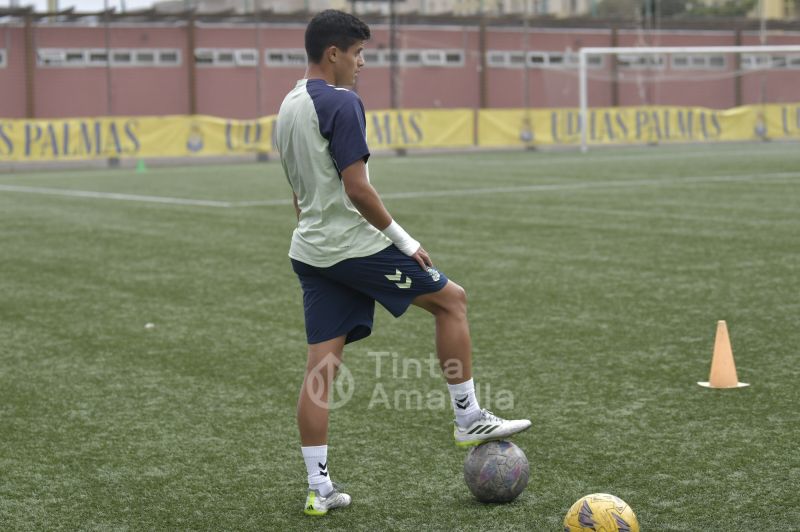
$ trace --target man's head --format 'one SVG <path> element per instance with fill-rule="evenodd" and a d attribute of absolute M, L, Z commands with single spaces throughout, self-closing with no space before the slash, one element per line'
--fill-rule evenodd
<path fill-rule="evenodd" d="M 366 24 L 356 17 L 350 14 L 335 10 L 325 10 L 314 17 L 307 26 L 305 37 L 305 47 L 309 62 L 331 75 L 335 85 L 354 85 L 357 73 L 364 64 L 362 53 L 365 43 L 371 36 L 369 28 Z"/>

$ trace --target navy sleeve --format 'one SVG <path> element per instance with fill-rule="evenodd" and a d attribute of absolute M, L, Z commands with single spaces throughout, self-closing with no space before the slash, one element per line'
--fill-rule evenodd
<path fill-rule="evenodd" d="M 366 140 L 366 123 L 363 105 L 359 98 L 352 93 L 348 93 L 345 101 L 336 113 L 331 134 L 329 138 L 331 155 L 337 167 L 339 173 L 358 160 L 362 159 L 366 162 L 370 155 Z"/>
<path fill-rule="evenodd" d="M 308 80 L 307 89 L 316 109 L 321 135 L 328 140 L 330 154 L 341 178 L 341 171 L 360 159 L 367 161 L 370 155 L 366 140 L 366 122 L 363 104 L 357 95 L 345 89 L 340 89 L 327 85 L 323 80 Z"/>

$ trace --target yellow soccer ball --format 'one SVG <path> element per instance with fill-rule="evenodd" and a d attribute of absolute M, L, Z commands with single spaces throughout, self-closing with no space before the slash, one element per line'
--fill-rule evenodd
<path fill-rule="evenodd" d="M 592 531 L 599 532 L 639 532 L 639 525 L 633 510 L 621 499 L 613 495 L 600 493 L 586 495 L 574 503 L 566 514 L 563 524 L 564 532 Z"/>

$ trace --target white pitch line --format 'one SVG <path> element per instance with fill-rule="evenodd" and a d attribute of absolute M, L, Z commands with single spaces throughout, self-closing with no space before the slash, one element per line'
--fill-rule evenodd
<path fill-rule="evenodd" d="M 423 191 L 388 193 L 380 194 L 383 199 L 410 199 L 440 197 L 450 197 L 505 193 L 548 191 L 575 190 L 601 188 L 655 186 L 670 186 L 686 184 L 700 184 L 722 182 L 749 182 L 800 177 L 800 172 L 779 173 L 754 175 L 722 176 L 703 176 L 669 179 L 652 179 L 605 181 L 586 181 L 571 183 L 562 183 L 512 186 Z M 291 200 L 269 200 L 265 201 L 234 202 L 233 206 L 238 207 L 253 206 L 286 205 L 291 204 Z"/>
<path fill-rule="evenodd" d="M 233 202 L 232 206 L 237 207 L 266 206 L 273 206 L 292 205 L 294 200 L 288 199 L 274 199 L 272 200 L 259 200 L 247 201 Z"/>
<path fill-rule="evenodd" d="M 465 189 L 385 194 L 381 196 L 390 199 L 460 196 L 501 193 L 572 190 L 602 188 L 656 186 L 670 186 L 686 184 L 700 184 L 720 182 L 745 182 L 798 177 L 800 172 L 781 173 L 756 175 L 722 176 L 703 176 L 669 179 L 651 179 L 604 181 L 590 181 L 570 183 L 530 185 Z"/>
<path fill-rule="evenodd" d="M 408 199 L 446 197 L 526 192 L 554 191 L 652 186 L 671 186 L 687 184 L 699 184 L 723 182 L 751 182 L 800 177 L 800 172 L 785 172 L 781 173 L 754 175 L 702 176 L 668 179 L 648 179 L 605 181 L 585 181 L 570 183 L 560 183 L 496 187 L 388 193 L 380 195 L 385 199 Z M 233 202 L 118 193 L 39 187 L 32 187 L 0 184 L 0 191 L 40 194 L 73 197 L 178 205 L 224 208 L 292 205 L 292 199 L 280 199 Z"/>
<path fill-rule="evenodd" d="M 597 163 L 610 162 L 641 162 L 665 160 L 674 160 L 677 156 L 682 159 L 689 158 L 715 156 L 723 154 L 727 157 L 755 157 L 759 156 L 768 157 L 776 153 L 785 154 L 787 150 L 764 150 L 761 146 L 757 149 L 753 148 L 742 147 L 742 149 L 723 151 L 715 150 L 658 153 L 652 152 L 633 152 L 625 154 L 595 151 L 591 157 L 586 157 L 576 153 L 555 152 L 548 153 L 530 164 L 537 166 L 563 164 L 571 165 L 588 163 L 593 165 Z M 420 157 L 396 157 L 386 158 L 382 161 L 391 164 L 418 163 L 423 164 L 429 163 L 426 156 Z M 474 166 L 505 166 L 509 163 L 505 160 L 487 159 L 476 159 L 469 162 Z M 446 154 L 444 158 L 464 160 L 455 155 Z"/>
<path fill-rule="evenodd" d="M 230 202 L 224 201 L 204 200 L 170 197 L 117 193 L 38 187 L 32 187 L 0 184 L 0 191 L 28 193 L 98 199 L 104 199 L 178 205 L 201 206 L 224 208 L 228 208 L 235 205 Z"/>

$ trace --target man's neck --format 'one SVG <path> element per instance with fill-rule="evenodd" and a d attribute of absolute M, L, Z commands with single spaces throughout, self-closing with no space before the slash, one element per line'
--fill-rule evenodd
<path fill-rule="evenodd" d="M 331 72 L 327 72 L 317 64 L 309 63 L 305 75 L 305 79 L 322 79 L 327 83 L 331 85 L 335 85 L 335 80 L 333 75 Z"/>

